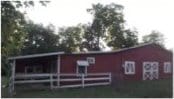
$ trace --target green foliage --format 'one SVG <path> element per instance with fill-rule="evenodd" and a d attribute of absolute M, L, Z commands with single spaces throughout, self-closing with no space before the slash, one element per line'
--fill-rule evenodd
<path fill-rule="evenodd" d="M 86 50 L 91 51 L 100 50 L 99 45 L 97 43 L 96 34 L 94 33 L 93 32 L 90 25 L 83 25 L 84 34 L 83 37 L 84 40 L 83 40 L 81 48 L 82 47 L 81 49 L 83 50 L 84 49 L 88 49 Z"/>
<path fill-rule="evenodd" d="M 2 70 L 2 74 L 7 74 L 7 73 L 9 70 L 10 69 L 8 64 L 7 57 L 17 55 L 19 55 L 24 42 L 24 37 L 25 39 L 26 34 L 24 30 L 24 26 L 26 23 L 25 19 L 24 14 L 17 10 L 17 8 L 19 8 L 23 6 L 27 7 L 34 6 L 34 2 L 32 1 L 23 1 L 25 2 L 17 1 L 1 1 L 1 35 L 1 49 L 2 63 L 2 67 L 1 72 Z M 43 5 L 49 2 L 44 2 L 40 3 Z"/>
<path fill-rule="evenodd" d="M 94 42 L 95 42 L 93 46 L 97 46 L 95 47 L 99 50 L 101 49 L 100 46 L 100 40 L 106 37 L 107 36 L 108 28 L 112 26 L 115 22 L 115 25 L 118 24 L 120 25 L 120 23 L 124 22 L 122 15 L 123 14 L 119 12 L 124 8 L 120 5 L 114 4 L 114 3 L 107 5 L 105 5 L 105 6 L 99 3 L 97 4 L 92 6 L 92 9 L 87 9 L 87 11 L 91 13 L 94 17 L 93 21 L 91 25 L 91 32 L 89 33 L 92 33 L 94 38 L 93 41 Z M 119 26 L 118 30 L 120 28 Z"/>
<path fill-rule="evenodd" d="M 19 54 L 20 50 L 20 49 L 22 46 L 25 35 L 24 31 L 23 30 L 23 25 L 25 24 L 25 20 L 23 14 L 21 12 L 17 11 L 14 5 L 9 1 L 1 1 L 1 30 L 2 28 L 1 35 L 1 44 L 2 66 L 2 74 L 4 74 L 9 70 L 7 58 L 10 55 L 15 55 Z"/>
<path fill-rule="evenodd" d="M 45 27 L 41 24 L 35 24 L 31 22 L 30 22 L 26 24 L 25 27 L 26 35 L 27 33 L 25 40 L 22 50 L 21 54 L 28 54 L 45 53 L 58 51 L 59 47 L 58 49 L 59 42 L 59 38 L 55 33 L 54 35 L 54 30 L 51 29 L 54 28 L 53 25 L 48 25 L 50 26 Z"/>
<path fill-rule="evenodd" d="M 125 30 L 124 30 L 121 32 L 115 32 L 115 29 L 112 29 L 110 33 L 109 39 L 107 39 L 108 41 L 108 46 L 113 47 L 115 49 L 124 48 L 133 46 L 138 44 L 138 42 L 137 31 L 135 30 L 133 31 L 129 29 Z"/>
<path fill-rule="evenodd" d="M 164 35 L 157 31 L 152 31 L 151 34 L 143 36 L 143 39 L 142 39 L 144 43 L 152 43 L 152 42 L 160 45 L 164 47 L 165 46 L 164 43 Z"/>
<path fill-rule="evenodd" d="M 60 28 L 59 31 L 58 35 L 60 36 L 60 48 L 62 51 L 69 52 L 69 53 L 73 51 L 79 51 L 80 49 L 80 47 L 82 43 L 82 39 L 83 31 L 81 26 L 79 25 L 80 26 L 72 27 L 66 27 L 68 28 L 64 27 Z"/>
<path fill-rule="evenodd" d="M 95 46 L 93 47 L 97 49 L 95 50 L 100 50 L 101 48 L 100 44 L 101 40 L 105 41 L 107 44 L 109 46 L 115 49 L 120 48 L 129 47 L 134 45 L 138 43 L 137 33 L 136 31 L 132 31 L 129 29 L 125 29 L 124 26 L 125 19 L 124 21 L 122 10 L 123 10 L 123 6 L 116 4 L 112 3 L 107 5 L 103 5 L 98 3 L 98 4 L 92 6 L 92 8 L 87 10 L 89 12 L 94 16 L 93 22 L 92 22 L 91 26 L 88 26 L 86 34 L 85 33 L 86 42 L 94 42 L 90 44 L 85 44 L 89 46 Z M 91 39 L 88 38 L 91 37 Z"/>

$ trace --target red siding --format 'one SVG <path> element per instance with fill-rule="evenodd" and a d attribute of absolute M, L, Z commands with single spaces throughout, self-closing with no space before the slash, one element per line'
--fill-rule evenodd
<path fill-rule="evenodd" d="M 60 73 L 76 73 L 76 61 L 79 60 L 86 60 L 87 57 L 95 57 L 95 64 L 89 66 L 87 72 L 90 73 L 91 73 L 112 72 L 112 81 L 116 81 L 117 79 L 126 80 L 142 80 L 142 68 L 143 62 L 148 61 L 155 62 L 153 61 L 159 62 L 159 79 L 171 77 L 172 75 L 172 73 L 168 74 L 164 73 L 163 66 L 164 62 L 171 62 L 173 67 L 173 54 L 161 48 L 157 45 L 154 44 L 148 45 L 142 47 L 131 49 L 119 52 L 111 53 L 91 54 L 65 54 L 61 55 L 61 61 Z M 46 56 L 48 57 L 44 57 L 29 59 L 20 59 L 16 61 L 16 71 L 17 73 L 22 72 L 24 72 L 24 66 L 32 64 L 42 64 L 44 67 L 44 69 L 49 69 L 50 67 L 51 62 L 56 62 L 57 58 L 58 60 L 57 56 Z M 135 67 L 136 73 L 133 75 L 125 75 L 123 65 L 125 61 L 135 61 Z"/>
<path fill-rule="evenodd" d="M 172 54 L 165 50 L 161 48 L 157 45 L 147 45 L 149 46 L 145 46 L 138 48 L 132 49 L 120 52 L 115 53 L 95 54 L 83 54 L 73 55 L 75 54 L 65 55 L 61 56 L 61 67 L 60 72 L 63 73 L 76 73 L 76 61 L 79 60 L 86 60 L 87 57 L 95 57 L 95 64 L 88 67 L 88 73 L 109 72 L 113 73 L 112 74 L 113 80 L 117 79 L 134 80 L 142 80 L 142 65 L 144 61 L 154 61 L 159 62 L 159 78 L 166 78 L 172 75 L 171 73 L 169 74 L 165 74 L 163 68 L 163 63 L 167 61 L 173 62 L 172 61 Z M 124 63 L 124 61 L 135 61 L 135 66 L 136 74 L 132 75 L 125 75 L 124 73 L 124 69 L 122 66 Z"/>

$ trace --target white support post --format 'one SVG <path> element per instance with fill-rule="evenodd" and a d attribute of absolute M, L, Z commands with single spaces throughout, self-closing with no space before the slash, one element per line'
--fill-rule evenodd
<path fill-rule="evenodd" d="M 85 85 L 84 78 L 84 74 L 81 75 L 82 79 L 82 88 L 84 88 L 84 83 Z"/>
<path fill-rule="evenodd" d="M 15 70 L 16 64 L 16 60 L 13 60 L 11 64 L 10 62 L 11 70 L 11 75 L 10 79 L 9 88 L 10 95 L 13 95 L 14 89 L 15 75 Z"/>
<path fill-rule="evenodd" d="M 109 74 L 109 81 L 110 85 L 112 81 L 112 76 L 110 72 Z"/>
<path fill-rule="evenodd" d="M 61 60 L 60 59 L 60 55 L 58 56 L 57 65 L 57 86 L 59 89 L 60 85 L 60 64 Z"/>
<path fill-rule="evenodd" d="M 14 87 L 15 75 L 15 70 L 16 64 L 16 60 L 13 61 L 12 70 L 12 91 L 14 91 Z"/>
<path fill-rule="evenodd" d="M 54 75 L 50 74 L 50 88 L 53 89 L 53 76 Z"/>

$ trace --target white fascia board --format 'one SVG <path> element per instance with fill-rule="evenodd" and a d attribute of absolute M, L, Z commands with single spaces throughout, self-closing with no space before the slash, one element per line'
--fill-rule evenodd
<path fill-rule="evenodd" d="M 38 54 L 26 55 L 22 56 L 10 57 L 9 56 L 8 60 L 21 59 L 29 58 L 42 57 L 46 56 L 59 55 L 64 54 L 64 52 L 51 52 L 53 53 L 48 53 Z"/>

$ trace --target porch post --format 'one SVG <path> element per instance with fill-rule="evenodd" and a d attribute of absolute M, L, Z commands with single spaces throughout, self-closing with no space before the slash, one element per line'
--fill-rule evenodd
<path fill-rule="evenodd" d="M 15 70 L 16 64 L 16 60 L 13 60 L 11 64 L 10 62 L 11 70 L 11 75 L 9 85 L 9 91 L 11 95 L 12 95 L 14 91 L 14 87 L 15 75 Z"/>
<path fill-rule="evenodd" d="M 57 86 L 59 89 L 60 85 L 60 65 L 61 59 L 60 55 L 58 55 L 57 64 Z"/>

